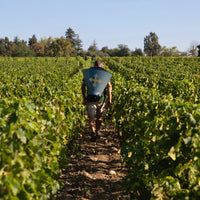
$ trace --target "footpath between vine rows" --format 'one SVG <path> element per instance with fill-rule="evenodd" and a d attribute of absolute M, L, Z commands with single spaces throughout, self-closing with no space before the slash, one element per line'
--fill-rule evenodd
<path fill-rule="evenodd" d="M 118 136 L 113 129 L 111 125 L 104 124 L 102 128 L 101 137 L 94 142 L 90 140 L 90 134 L 87 128 L 81 136 L 73 141 L 73 144 L 81 144 L 80 148 L 76 148 L 68 152 L 69 154 L 68 168 L 62 170 L 62 174 L 60 178 L 64 183 L 64 187 L 54 196 L 53 200 L 117 200 L 126 200 L 130 199 L 129 195 L 124 193 L 123 184 L 123 179 L 127 173 L 127 168 L 121 163 L 120 146 L 120 141 Z"/>

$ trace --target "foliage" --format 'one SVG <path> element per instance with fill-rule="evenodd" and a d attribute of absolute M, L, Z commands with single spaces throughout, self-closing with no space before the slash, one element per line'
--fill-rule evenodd
<path fill-rule="evenodd" d="M 72 29 L 72 28 L 69 27 L 66 32 L 65 35 L 66 39 L 68 39 L 72 44 L 72 46 L 74 49 L 73 55 L 77 55 L 81 52 L 82 48 L 82 42 L 79 37 L 79 35 L 75 33 Z"/>
<path fill-rule="evenodd" d="M 129 169 L 129 173 L 125 180 L 125 184 L 126 190 L 130 192 L 133 199 L 198 199 L 200 195 L 199 191 L 200 187 L 200 164 L 199 159 L 200 153 L 199 149 L 200 139 L 200 117 L 199 78 L 198 74 L 200 70 L 199 65 L 200 60 L 197 58 L 145 58 L 140 57 L 136 58 L 124 58 L 104 59 L 104 61 L 110 69 L 114 71 L 113 86 L 113 103 L 112 107 L 113 117 L 113 122 L 116 128 L 120 132 L 122 145 L 121 152 L 124 161 Z"/>
<path fill-rule="evenodd" d="M 135 49 L 135 50 L 131 52 L 131 55 L 134 56 L 143 56 L 143 54 L 142 49 L 138 48 Z"/>
<path fill-rule="evenodd" d="M 80 123 L 84 121 L 83 110 L 81 103 L 81 96 L 79 85 L 83 75 L 78 71 L 89 64 L 82 59 L 78 57 L 76 58 L 28 58 L 0 58 L 0 79 L 1 85 L 0 92 L 1 96 L 0 109 L 0 199 L 50 199 L 53 194 L 60 188 L 61 184 L 58 180 L 60 173 L 60 166 L 66 165 L 66 157 L 67 144 L 74 135 L 76 135 Z"/>
<path fill-rule="evenodd" d="M 199 160 L 200 152 L 200 74 L 200 58 L 148 57 L 106 57 L 102 59 L 113 75 L 112 79 L 113 93 L 113 103 L 110 111 L 112 115 L 112 121 L 121 136 L 121 152 L 123 159 L 129 169 L 129 173 L 124 181 L 126 190 L 131 193 L 132 199 L 161 199 L 165 200 L 172 199 L 198 199 L 200 195 L 200 164 Z M 91 57 L 84 61 L 82 57 L 57 58 L 0 58 L 0 65 L 0 146 L 0 198 L 7 199 L 49 199 L 59 189 L 60 185 L 58 180 L 60 167 L 67 164 L 66 152 L 67 144 L 73 136 L 76 136 L 80 124 L 84 122 L 83 107 L 80 103 L 81 99 L 80 84 L 82 77 L 81 69 L 91 65 Z M 15 40 L 16 44 L 20 41 Z"/>
<path fill-rule="evenodd" d="M 158 56 L 160 52 L 161 48 L 161 47 L 158 41 L 159 38 L 158 37 L 155 33 L 151 32 L 150 31 L 149 35 L 144 38 L 144 52 L 149 56 Z"/>
<path fill-rule="evenodd" d="M 43 57 L 44 55 L 44 45 L 39 43 L 35 43 L 31 45 L 31 49 L 33 49 L 36 54 L 36 56 L 38 56 Z"/>
<path fill-rule="evenodd" d="M 49 57 L 60 56 L 58 57 L 67 56 L 80 56 L 84 57 L 88 56 L 95 57 L 104 57 L 111 56 L 109 57 L 142 56 L 146 55 L 149 56 L 166 56 L 186 57 L 188 52 L 180 52 L 176 47 L 168 48 L 165 46 L 161 47 L 158 42 L 158 36 L 151 31 L 149 35 L 144 38 L 144 53 L 142 49 L 136 48 L 134 51 L 130 51 L 127 44 L 119 44 L 117 48 L 109 49 L 106 45 L 99 50 L 95 41 L 90 45 L 87 51 L 82 49 L 82 42 L 78 34 L 75 33 L 73 29 L 69 27 L 65 33 L 65 37 L 61 36 L 60 38 L 56 37 L 56 38 L 51 37 L 46 38 L 42 38 L 38 41 L 35 33 L 28 41 L 28 46 L 26 41 L 22 40 L 20 41 L 18 37 L 14 37 L 14 41 L 9 41 L 8 37 L 0 38 L 0 56 L 7 57 L 31 57 L 35 56 L 40 57 L 51 56 Z M 197 44 L 192 44 L 188 51 L 191 56 L 197 56 L 198 50 L 197 52 L 198 47 Z"/>
<path fill-rule="evenodd" d="M 32 45 L 37 43 L 37 39 L 35 34 L 30 38 L 29 39 L 28 45 L 31 46 L 32 46 Z"/>
<path fill-rule="evenodd" d="M 170 56 L 177 57 L 178 57 L 180 52 L 178 50 L 176 46 L 175 48 L 175 46 L 171 48 L 167 48 L 166 46 L 163 46 L 160 53 L 161 56 L 170 57 Z"/>
<path fill-rule="evenodd" d="M 14 42 L 10 41 L 9 41 L 8 37 L 5 37 L 5 39 L 1 38 L 0 41 L 0 56 L 6 56 L 15 57 L 19 57 L 26 56 L 26 57 L 30 56 L 34 56 L 34 51 L 32 50 L 27 46 L 25 41 L 23 40 L 20 41 L 17 37 L 14 40 Z"/>
<path fill-rule="evenodd" d="M 194 57 L 198 56 L 198 42 L 196 41 L 192 41 L 191 43 L 188 51 L 190 56 L 194 56 Z"/>
<path fill-rule="evenodd" d="M 119 49 L 118 56 L 121 57 L 129 56 L 130 54 L 130 50 L 127 45 L 119 44 L 118 47 Z"/>
<path fill-rule="evenodd" d="M 88 51 L 88 56 L 94 57 L 99 56 L 99 52 L 96 41 L 94 40 L 92 45 L 89 46 Z"/>

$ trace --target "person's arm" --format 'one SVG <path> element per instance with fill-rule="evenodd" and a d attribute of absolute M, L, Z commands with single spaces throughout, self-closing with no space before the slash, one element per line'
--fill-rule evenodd
<path fill-rule="evenodd" d="M 86 85 L 84 80 L 81 87 L 82 94 L 83 96 L 83 101 L 85 105 L 87 101 L 85 94 L 86 92 Z"/>
<path fill-rule="evenodd" d="M 112 86 L 110 82 L 109 81 L 107 85 L 108 89 L 108 100 L 107 105 L 110 106 L 112 102 Z"/>

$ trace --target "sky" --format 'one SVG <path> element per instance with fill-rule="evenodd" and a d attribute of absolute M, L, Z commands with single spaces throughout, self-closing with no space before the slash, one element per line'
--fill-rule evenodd
<path fill-rule="evenodd" d="M 176 46 L 179 51 L 187 51 L 190 47 L 192 43 L 196 43 L 200 44 L 200 0 L 0 0 L 0 38 L 7 36 L 10 40 L 14 40 L 14 37 L 18 36 L 20 40 L 28 41 L 34 33 L 39 41 L 42 38 L 65 36 L 65 33 L 70 26 L 82 41 L 83 49 L 87 50 L 89 46 L 96 42 L 98 49 L 106 46 L 109 48 L 118 48 L 119 44 L 127 45 L 131 51 L 137 48 L 144 49 L 144 39 L 150 32 L 154 32 L 158 36 L 160 45 L 169 48 Z"/>

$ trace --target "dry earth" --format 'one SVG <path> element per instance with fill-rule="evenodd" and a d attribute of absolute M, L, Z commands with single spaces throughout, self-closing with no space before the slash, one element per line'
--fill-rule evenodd
<path fill-rule="evenodd" d="M 129 195 L 125 194 L 122 187 L 123 179 L 127 173 L 127 170 L 124 165 L 121 164 L 120 147 L 120 143 L 119 138 L 110 125 L 103 125 L 101 136 L 94 142 L 91 141 L 89 131 L 87 130 L 83 133 L 82 137 L 77 139 L 72 143 L 77 144 L 81 144 L 79 151 L 72 150 L 74 151 L 69 152 L 69 158 L 68 169 L 64 169 L 61 178 L 64 183 L 64 187 L 55 195 L 54 200 L 128 200 L 130 199 Z"/>

